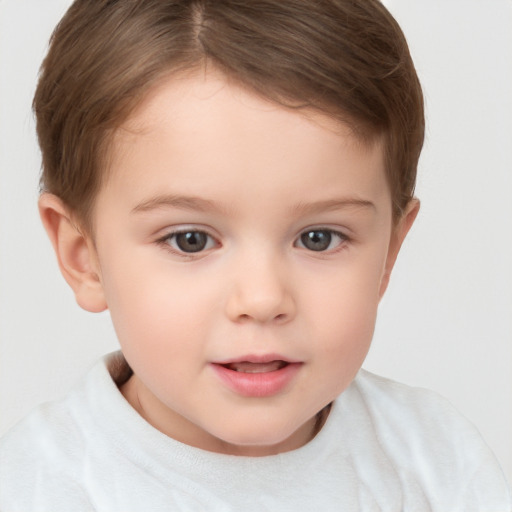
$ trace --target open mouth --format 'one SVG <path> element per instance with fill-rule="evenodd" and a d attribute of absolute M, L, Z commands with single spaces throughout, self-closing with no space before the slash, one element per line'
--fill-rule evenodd
<path fill-rule="evenodd" d="M 224 364 L 220 365 L 229 370 L 236 372 L 247 373 L 251 374 L 275 372 L 284 368 L 290 364 L 289 362 L 282 360 L 275 360 L 267 362 L 259 363 L 245 361 L 236 362 Z"/>
<path fill-rule="evenodd" d="M 260 398 L 273 396 L 280 393 L 290 385 L 303 366 L 304 362 L 285 360 L 278 356 L 254 356 L 242 357 L 236 360 L 227 360 L 212 363 L 211 367 L 227 388 L 242 396 Z"/>

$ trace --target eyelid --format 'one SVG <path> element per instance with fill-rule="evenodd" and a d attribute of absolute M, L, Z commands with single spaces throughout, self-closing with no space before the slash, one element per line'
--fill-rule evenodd
<path fill-rule="evenodd" d="M 164 239 L 177 234 L 191 232 L 199 232 L 204 233 L 216 240 L 220 239 L 218 235 L 214 230 L 208 226 L 201 224 L 189 224 L 185 223 L 183 224 L 169 225 L 163 228 L 156 230 L 153 236 L 158 239 Z"/>

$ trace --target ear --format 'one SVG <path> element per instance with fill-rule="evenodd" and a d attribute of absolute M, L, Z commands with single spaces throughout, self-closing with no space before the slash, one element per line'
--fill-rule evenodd
<path fill-rule="evenodd" d="M 42 222 L 50 239 L 56 254 L 61 272 L 67 282 L 73 290 L 78 304 L 84 309 L 91 312 L 99 312 L 108 308 L 106 303 L 100 278 L 100 270 L 93 241 L 87 234 L 83 233 L 73 221 L 70 211 L 57 196 L 44 192 L 39 199 L 39 211 Z"/>
<path fill-rule="evenodd" d="M 379 297 L 382 298 L 388 286 L 392 270 L 403 242 L 406 236 L 413 224 L 419 211 L 420 203 L 418 199 L 413 198 L 408 204 L 402 216 L 393 228 L 384 271 L 380 286 Z"/>

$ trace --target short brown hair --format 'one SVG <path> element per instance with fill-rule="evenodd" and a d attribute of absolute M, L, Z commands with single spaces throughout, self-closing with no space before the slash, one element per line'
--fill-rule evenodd
<path fill-rule="evenodd" d="M 307 107 L 316 109 L 352 126 L 356 134 L 366 141 L 382 136 L 384 140 L 387 173 L 392 196 L 394 217 L 398 218 L 413 195 L 418 161 L 424 137 L 423 96 L 404 35 L 395 20 L 378 0 L 75 0 L 53 33 L 48 53 L 42 66 L 34 103 L 43 164 L 41 189 L 57 194 L 86 226 L 101 182 L 113 132 L 123 123 L 152 86 L 169 74 L 211 64 L 244 86 L 268 99 L 293 108 Z"/>

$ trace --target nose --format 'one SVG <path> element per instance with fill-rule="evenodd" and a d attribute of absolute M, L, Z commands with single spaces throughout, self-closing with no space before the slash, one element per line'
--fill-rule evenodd
<path fill-rule="evenodd" d="M 251 321 L 262 324 L 271 323 L 276 323 L 280 324 L 289 322 L 295 316 L 296 308 L 291 280 L 284 263 L 266 255 L 255 255 L 236 264 L 233 268 L 230 293 L 226 305 L 226 314 L 234 322 L 244 322 Z"/>

